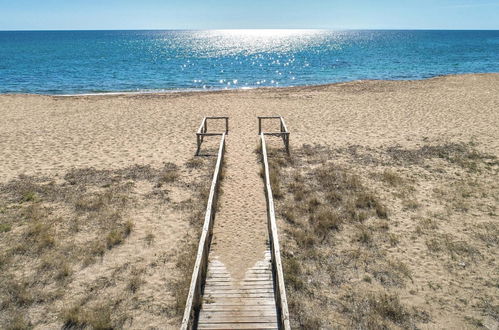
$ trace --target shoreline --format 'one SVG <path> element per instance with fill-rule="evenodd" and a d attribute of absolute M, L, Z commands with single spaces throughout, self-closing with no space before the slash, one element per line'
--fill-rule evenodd
<path fill-rule="evenodd" d="M 369 79 L 349 80 L 337 82 L 320 84 L 301 85 L 289 86 L 275 86 L 253 87 L 230 88 L 220 89 L 189 89 L 167 90 L 143 91 L 116 91 L 89 93 L 61 94 L 24 93 L 0 93 L 0 97 L 5 96 L 42 96 L 68 98 L 78 97 L 101 96 L 132 96 L 155 95 L 159 96 L 164 95 L 183 95 L 196 93 L 207 94 L 229 93 L 251 91 L 266 91 L 307 90 L 317 88 L 324 88 L 347 84 L 351 84 L 373 82 L 413 82 L 428 81 L 436 79 L 465 76 L 499 75 L 499 71 L 495 72 L 486 72 L 468 73 L 448 74 L 436 75 L 431 77 L 418 79 Z"/>

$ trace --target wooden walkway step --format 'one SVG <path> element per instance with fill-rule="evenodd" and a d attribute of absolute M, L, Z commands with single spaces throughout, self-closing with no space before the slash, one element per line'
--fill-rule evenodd
<path fill-rule="evenodd" d="M 278 329 L 278 319 L 272 274 L 270 251 L 266 251 L 263 259 L 246 272 L 245 278 L 241 281 L 233 280 L 223 264 L 217 260 L 209 260 L 208 269 L 198 322 L 198 329 Z"/>

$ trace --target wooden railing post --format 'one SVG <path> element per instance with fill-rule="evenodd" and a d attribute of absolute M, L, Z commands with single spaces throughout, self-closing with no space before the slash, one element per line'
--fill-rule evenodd
<path fill-rule="evenodd" d="M 198 130 L 196 134 L 197 136 L 197 147 L 196 154 L 194 155 L 198 156 L 200 152 L 201 146 L 204 141 L 205 136 L 218 136 L 223 134 L 227 135 L 229 130 L 229 117 L 225 116 L 219 116 L 217 117 L 213 116 L 211 117 L 204 117 Z M 208 133 L 208 119 L 224 119 L 225 121 L 225 130 L 222 134 L 222 132 L 212 133 Z"/>
<path fill-rule="evenodd" d="M 259 135 L 262 134 L 267 135 L 276 136 L 280 137 L 283 141 L 284 146 L 286 151 L 289 155 L 290 151 L 289 146 L 289 134 L 290 134 L 287 128 L 283 117 L 281 116 L 258 116 L 258 118 Z M 280 123 L 280 128 L 279 132 L 263 132 L 262 129 L 262 123 L 261 123 L 263 119 L 279 119 Z"/>

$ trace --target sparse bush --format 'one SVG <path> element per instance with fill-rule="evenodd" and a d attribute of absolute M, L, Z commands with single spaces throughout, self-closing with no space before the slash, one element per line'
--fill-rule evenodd
<path fill-rule="evenodd" d="M 26 320 L 26 318 L 21 313 L 17 312 L 8 322 L 8 326 L 7 324 L 6 330 L 28 330 L 33 328 L 33 327 L 30 321 Z"/>
<path fill-rule="evenodd" d="M 85 310 L 78 306 L 74 306 L 62 312 L 61 318 L 64 324 L 64 328 L 84 328 L 89 326 L 93 329 L 100 330 L 110 330 L 114 328 L 111 321 L 111 310 L 109 306 L 105 305 L 98 305 L 90 309 Z"/>
<path fill-rule="evenodd" d="M 172 170 L 164 173 L 163 173 L 159 179 L 159 182 L 162 183 L 171 183 L 175 182 L 179 178 L 179 174 L 177 171 L 173 170 Z"/>
<path fill-rule="evenodd" d="M 384 170 L 382 174 L 381 175 L 381 179 L 385 182 L 392 186 L 398 186 L 402 184 L 403 184 L 404 180 L 403 179 L 400 175 L 395 172 L 391 170 Z"/>
<path fill-rule="evenodd" d="M 342 217 L 338 212 L 330 208 L 323 208 L 315 214 L 311 216 L 311 221 L 314 228 L 316 234 L 324 238 L 326 237 L 330 230 L 339 230 L 342 223 L 343 222 Z"/>
<path fill-rule="evenodd" d="M 302 278 L 303 276 L 301 267 L 300 262 L 293 258 L 286 258 L 284 264 L 284 268 L 283 270 L 286 283 L 291 286 L 295 290 L 299 291 L 304 289 L 305 285 Z"/>
<path fill-rule="evenodd" d="M 152 233 L 148 233 L 145 238 L 145 242 L 146 241 L 148 245 L 152 245 L 153 241 L 154 243 L 155 235 Z"/>
<path fill-rule="evenodd" d="M 0 233 L 10 232 L 9 231 L 11 230 L 12 226 L 9 224 L 1 223 L 0 226 Z"/>
<path fill-rule="evenodd" d="M 417 200 L 413 199 L 407 199 L 402 202 L 402 204 L 405 210 L 415 210 L 421 207 L 421 205 Z"/>
<path fill-rule="evenodd" d="M 408 279 L 412 279 L 412 274 L 410 270 L 407 265 L 402 262 L 398 260 L 388 260 L 385 262 L 381 262 L 370 266 L 369 271 L 373 274 L 374 278 L 378 280 L 383 286 L 395 286 L 400 287 L 404 286 L 405 280 Z"/>
<path fill-rule="evenodd" d="M 37 194 L 35 192 L 31 191 L 26 191 L 28 192 L 24 192 L 21 199 L 22 202 L 32 202 L 37 200 Z"/>
<path fill-rule="evenodd" d="M 186 167 L 191 168 L 199 168 L 203 166 L 203 164 L 204 164 L 202 159 L 198 157 L 193 157 L 195 158 L 192 158 L 186 162 Z"/>
<path fill-rule="evenodd" d="M 373 238 L 372 233 L 370 229 L 363 225 L 357 225 L 356 227 L 357 229 L 354 235 L 354 240 L 363 244 L 368 245 L 371 243 Z"/>
<path fill-rule="evenodd" d="M 372 292 L 362 293 L 354 291 L 343 296 L 342 299 L 343 312 L 347 314 L 351 319 L 351 326 L 356 328 L 379 329 L 391 328 L 394 324 L 406 328 L 411 326 L 412 316 L 408 309 L 400 301 L 397 295 L 387 292 Z"/>
<path fill-rule="evenodd" d="M 132 273 L 131 277 L 129 280 L 127 287 L 132 293 L 136 293 L 143 282 L 141 277 L 140 274 L 136 273 Z"/>

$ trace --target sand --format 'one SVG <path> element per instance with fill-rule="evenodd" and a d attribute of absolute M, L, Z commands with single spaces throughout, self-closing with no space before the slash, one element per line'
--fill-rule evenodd
<path fill-rule="evenodd" d="M 474 138 L 491 152 L 498 153 L 498 74 L 479 74 L 475 75 L 449 76 L 419 81 L 361 81 L 323 86 L 257 90 L 143 95 L 61 97 L 24 95 L 0 95 L 0 155 L 2 159 L 0 170 L 0 180 L 5 181 L 22 173 L 29 174 L 61 173 L 69 167 L 95 166 L 101 168 L 114 168 L 139 163 L 158 165 L 165 161 L 180 163 L 190 158 L 195 150 L 195 131 L 204 115 L 229 115 L 234 134 L 244 134 L 248 144 L 252 146 L 257 144 L 257 115 L 283 115 L 292 133 L 292 144 L 317 143 L 340 146 L 350 144 L 377 146 L 385 144 L 415 144 L 421 137 L 466 140 Z"/>
<path fill-rule="evenodd" d="M 227 143 L 226 171 L 220 208 L 216 221 L 213 251 L 235 277 L 240 277 L 258 261 L 264 251 L 267 237 L 266 227 L 265 200 L 257 156 L 254 152 L 258 141 L 256 117 L 260 115 L 282 115 L 291 133 L 291 147 L 317 143 L 333 147 L 357 146 L 376 147 L 400 145 L 406 147 L 417 146 L 423 139 L 468 142 L 475 141 L 479 149 L 499 156 L 499 74 L 473 74 L 440 77 L 419 81 L 359 81 L 322 86 L 234 91 L 133 95 L 62 96 L 0 95 L 0 182 L 6 182 L 22 174 L 41 176 L 62 176 L 70 168 L 93 167 L 100 169 L 117 169 L 137 164 L 149 164 L 159 168 L 165 161 L 181 165 L 193 156 L 196 148 L 195 132 L 203 116 L 230 116 L 230 131 Z M 87 269 L 83 275 L 107 271 L 105 264 L 100 268 Z M 218 143 L 218 138 L 211 138 L 212 146 Z M 169 281 L 167 274 L 157 281 Z M 180 223 L 172 231 L 183 228 Z M 279 139 L 271 142 L 278 146 Z M 133 254 L 132 250 L 121 253 Z"/>

